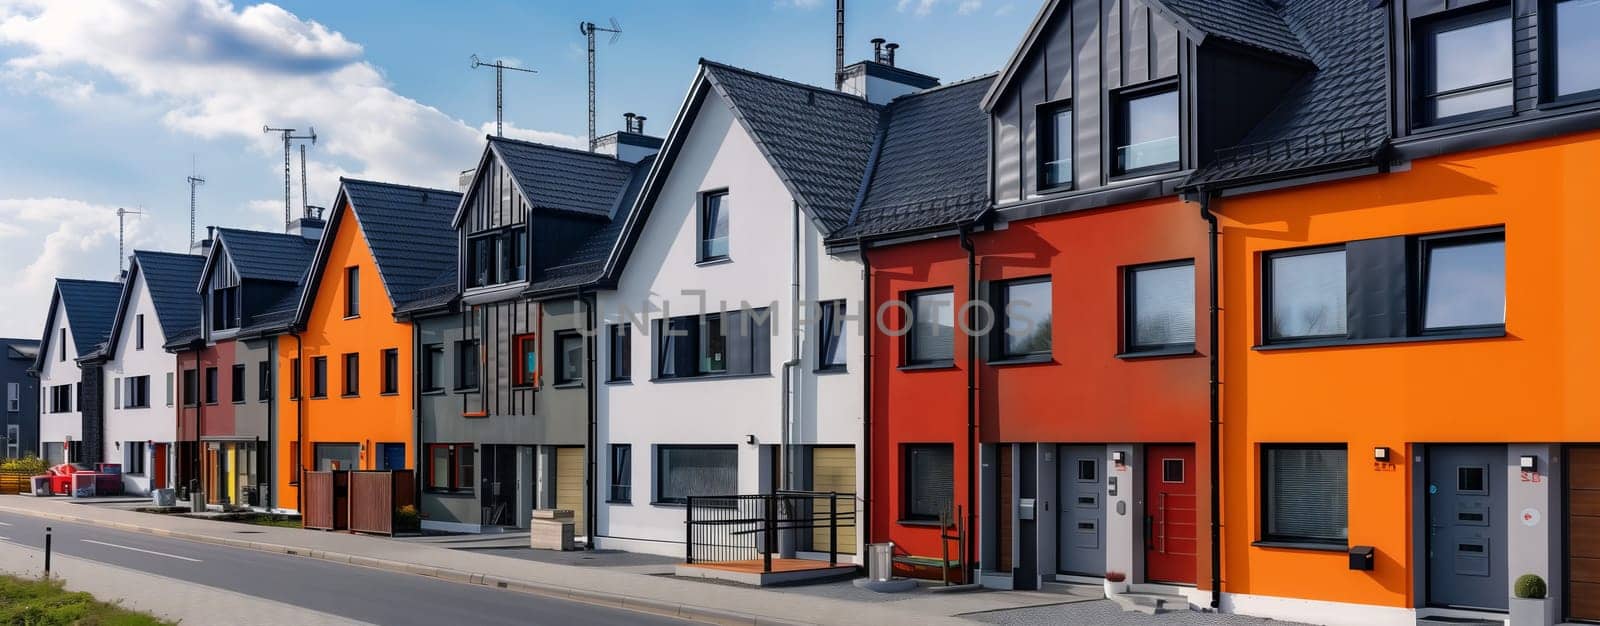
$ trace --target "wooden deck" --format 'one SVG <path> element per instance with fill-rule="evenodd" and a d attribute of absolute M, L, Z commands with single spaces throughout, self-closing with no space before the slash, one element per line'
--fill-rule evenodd
<path fill-rule="evenodd" d="M 831 568 L 827 561 L 804 559 L 796 559 L 773 557 L 771 573 L 784 573 L 817 570 L 826 570 Z M 701 563 L 683 564 L 688 567 L 695 567 L 742 573 L 763 573 L 764 567 L 764 559 L 753 559 L 749 560 L 707 563 Z"/>
<path fill-rule="evenodd" d="M 762 559 L 705 563 L 680 563 L 676 569 L 677 575 L 684 576 L 728 580 L 756 586 L 789 583 L 818 579 L 830 579 L 855 573 L 856 565 L 845 562 L 832 566 L 825 560 L 785 558 L 773 557 L 771 572 L 764 572 L 764 564 Z"/>

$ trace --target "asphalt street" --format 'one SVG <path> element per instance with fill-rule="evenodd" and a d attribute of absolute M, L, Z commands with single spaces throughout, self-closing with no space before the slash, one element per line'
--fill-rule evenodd
<path fill-rule="evenodd" d="M 214 545 L 14 514 L 0 514 L 0 540 L 42 549 L 47 525 L 53 529 L 53 552 L 174 579 L 227 590 L 355 620 L 379 624 L 456 624 L 467 625 L 526 624 L 684 624 L 688 621 L 565 600 L 305 558 Z M 251 527 L 240 523 L 241 538 L 248 538 Z"/>

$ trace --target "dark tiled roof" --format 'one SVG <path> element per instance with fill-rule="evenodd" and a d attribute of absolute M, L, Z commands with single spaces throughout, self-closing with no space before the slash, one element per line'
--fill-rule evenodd
<path fill-rule="evenodd" d="M 527 201 L 536 208 L 564 211 L 609 218 L 619 195 L 633 173 L 629 164 L 607 155 L 529 142 L 490 137 L 489 145 L 497 152 L 523 192 Z"/>
<path fill-rule="evenodd" d="M 1342 166 L 1374 160 L 1387 141 L 1387 87 L 1385 35 L 1385 9 L 1365 0 L 1291 0 L 1280 10 L 1286 23 L 1303 39 L 1316 67 L 1287 93 L 1282 102 L 1237 146 L 1219 151 L 1214 160 L 1190 176 L 1184 186 L 1242 184 L 1279 174 Z"/>
<path fill-rule="evenodd" d="M 99 350 L 109 334 L 120 296 L 122 286 L 121 282 L 68 279 L 57 279 L 57 287 L 67 316 L 77 353 L 80 358 L 91 355 Z"/>
<path fill-rule="evenodd" d="M 834 240 L 878 236 L 959 223 L 976 217 L 988 206 L 987 159 L 989 120 L 980 103 L 996 77 L 990 75 L 901 97 L 890 103 L 885 129 L 862 204 L 852 222 L 834 235 Z"/>
<path fill-rule="evenodd" d="M 205 261 L 205 256 L 136 250 L 133 254 L 144 279 L 164 337 L 169 338 L 190 332 L 199 332 L 201 317 L 202 301 L 195 287 L 199 280 Z"/>
<path fill-rule="evenodd" d="M 242 279 L 298 283 L 303 277 L 316 248 L 317 241 L 299 235 L 224 228 L 218 228 L 217 233 L 218 237 Z"/>
<path fill-rule="evenodd" d="M 411 300 L 397 306 L 395 310 L 397 314 L 407 314 L 416 313 L 447 306 L 457 297 L 459 288 L 456 268 L 453 263 L 447 270 L 429 282 L 429 284 L 417 290 Z"/>
<path fill-rule="evenodd" d="M 40 343 L 38 339 L 4 338 L 0 338 L 0 345 L 5 345 L 7 349 L 6 357 L 19 360 L 32 360 L 37 357 Z"/>
<path fill-rule="evenodd" d="M 730 102 L 735 116 L 740 119 L 785 184 L 827 234 L 848 224 L 862 175 L 867 165 L 882 109 L 858 97 L 823 88 L 793 82 L 702 59 L 704 70 L 714 87 Z"/>
<path fill-rule="evenodd" d="M 622 234 L 627 210 L 632 206 L 641 190 L 655 159 L 653 155 L 634 164 L 632 174 L 618 202 L 614 218 L 589 236 L 558 265 L 543 269 L 527 291 L 532 292 L 545 292 L 572 288 L 594 282 L 601 277 L 606 260 Z"/>
<path fill-rule="evenodd" d="M 458 237 L 451 220 L 461 201 L 461 194 L 456 192 L 350 179 L 341 179 L 342 188 L 352 207 L 375 261 L 392 305 L 396 308 L 418 297 L 418 292 L 429 285 L 448 267 L 452 272 L 457 260 Z"/>
<path fill-rule="evenodd" d="M 1262 49 L 1297 59 L 1305 60 L 1310 58 L 1299 39 L 1280 14 L 1269 4 L 1269 0 L 1153 0 L 1153 4 L 1158 10 L 1164 7 L 1182 23 L 1186 23 L 1208 36 L 1217 36 L 1237 43 Z M 1321 3 L 1336 4 L 1339 0 L 1312 0 Z"/>
<path fill-rule="evenodd" d="M 287 330 L 293 323 L 304 285 L 301 281 L 276 302 L 250 315 L 246 323 L 241 326 L 239 335 L 244 336 L 264 334 Z"/>

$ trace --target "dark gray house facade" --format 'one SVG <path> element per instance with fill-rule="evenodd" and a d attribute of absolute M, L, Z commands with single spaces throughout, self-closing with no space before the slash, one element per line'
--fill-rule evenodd
<path fill-rule="evenodd" d="M 38 455 L 39 411 L 38 379 L 28 372 L 37 356 L 39 340 L 0 337 L 0 385 L 4 385 L 3 423 L 0 428 L 4 435 L 3 446 L 0 450 L 0 458 L 18 458 Z"/>

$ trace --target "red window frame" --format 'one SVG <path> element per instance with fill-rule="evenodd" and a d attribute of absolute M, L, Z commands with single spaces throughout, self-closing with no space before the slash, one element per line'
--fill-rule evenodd
<path fill-rule="evenodd" d="M 512 342 L 512 353 L 515 358 L 516 368 L 514 378 L 514 385 L 520 387 L 536 387 L 540 377 L 541 363 L 538 357 L 539 342 L 537 333 L 527 333 L 514 336 Z M 530 350 L 533 357 L 533 367 L 530 372 L 528 365 L 528 358 Z"/>
<path fill-rule="evenodd" d="M 427 465 L 424 483 L 425 490 L 433 492 L 472 492 L 472 471 L 463 472 L 462 461 L 467 455 L 462 454 L 463 449 L 470 454 L 473 449 L 473 444 L 465 443 L 428 443 L 425 458 Z M 448 486 L 441 487 L 434 484 L 435 452 L 438 448 L 448 450 L 447 458 L 448 468 Z M 467 467 L 475 467 L 475 461 Z"/>

